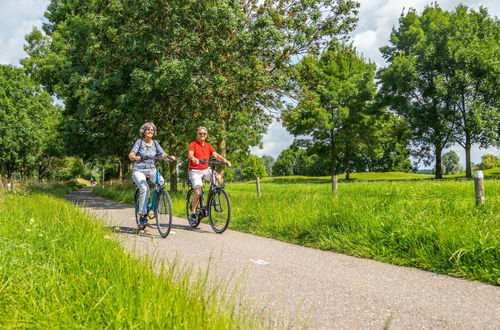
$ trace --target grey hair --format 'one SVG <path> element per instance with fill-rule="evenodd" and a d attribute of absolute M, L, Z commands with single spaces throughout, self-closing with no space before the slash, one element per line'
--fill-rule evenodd
<path fill-rule="evenodd" d="M 144 134 L 147 129 L 152 128 L 153 128 L 154 132 L 154 135 L 152 136 L 156 136 L 157 129 L 153 122 L 148 122 L 144 124 L 143 124 L 140 129 L 140 135 L 143 139 L 144 138 Z"/>
<path fill-rule="evenodd" d="M 204 131 L 208 132 L 207 128 L 203 126 L 201 126 L 198 128 L 198 132 L 200 129 L 206 130 Z"/>

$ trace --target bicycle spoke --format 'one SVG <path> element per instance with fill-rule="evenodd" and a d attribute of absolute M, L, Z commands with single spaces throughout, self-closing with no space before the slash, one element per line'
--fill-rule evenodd
<path fill-rule="evenodd" d="M 224 232 L 229 224 L 231 214 L 230 205 L 230 201 L 228 195 L 222 188 L 213 193 L 210 199 L 209 204 L 209 213 L 210 223 L 212 228 L 215 232 L 220 233 Z"/>
<path fill-rule="evenodd" d="M 167 191 L 161 190 L 158 194 L 158 199 L 157 204 L 155 210 L 155 216 L 159 233 L 162 237 L 166 237 L 169 233 L 171 228 L 172 220 L 172 208 L 170 198 Z"/>

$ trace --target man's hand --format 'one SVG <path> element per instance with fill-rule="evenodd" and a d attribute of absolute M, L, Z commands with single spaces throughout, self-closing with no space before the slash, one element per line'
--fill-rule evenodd
<path fill-rule="evenodd" d="M 226 160 L 226 162 L 227 166 L 231 167 L 232 165 L 230 161 Z"/>
<path fill-rule="evenodd" d="M 195 164 L 199 164 L 200 162 L 198 161 L 200 160 L 194 157 L 190 160 Z"/>

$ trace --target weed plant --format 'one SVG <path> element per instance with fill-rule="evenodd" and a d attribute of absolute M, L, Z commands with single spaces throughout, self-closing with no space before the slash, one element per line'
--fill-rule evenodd
<path fill-rule="evenodd" d="M 207 278 L 202 276 L 193 280 L 192 274 L 177 271 L 173 265 L 157 266 L 153 260 L 138 260 L 128 256 L 107 231 L 95 219 L 69 203 L 45 194 L 36 193 L 6 194 L 1 196 L 0 211 L 0 328 L 78 328 L 201 329 L 233 329 L 261 327 L 249 313 L 235 313 L 235 303 L 229 303 L 230 297 L 225 297 L 219 286 L 207 284 Z"/>
<path fill-rule="evenodd" d="M 256 196 L 255 185 L 246 183 L 225 185 L 231 197 L 232 212 L 231 229 L 242 231 L 302 245 L 407 266 L 419 268 L 439 273 L 483 281 L 500 285 L 500 181 L 488 180 L 486 184 L 486 205 L 475 207 L 474 185 L 473 181 L 364 182 L 339 183 L 339 196 L 332 197 L 329 184 L 293 184 L 285 185 L 263 182 L 261 199 Z M 133 186 L 112 185 L 95 191 L 100 195 L 132 204 Z M 172 194 L 175 215 L 185 218 L 185 191 Z"/>

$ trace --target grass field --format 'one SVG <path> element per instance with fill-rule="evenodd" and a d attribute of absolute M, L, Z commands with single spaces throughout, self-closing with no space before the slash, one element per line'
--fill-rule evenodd
<path fill-rule="evenodd" d="M 154 260 L 138 260 L 129 256 L 103 227 L 98 225 L 94 219 L 76 207 L 62 200 L 46 194 L 24 193 L 0 195 L 0 328 L 72 328 L 93 329 L 100 328 L 215 329 L 266 328 L 265 322 L 251 316 L 251 309 L 238 307 L 240 312 L 235 313 L 236 304 L 220 290 L 220 286 L 207 284 L 208 278 L 202 274 L 187 273 L 176 269 L 175 265 L 153 266 Z M 63 195 L 63 186 L 48 192 Z"/>
<path fill-rule="evenodd" d="M 486 180 L 486 206 L 476 207 L 474 201 L 474 181 L 449 181 L 372 182 L 339 183 L 339 197 L 332 197 L 329 184 L 287 184 L 262 183 L 262 198 L 257 198 L 254 183 L 227 184 L 227 189 L 230 194 L 233 214 L 229 228 L 307 246 L 396 264 L 420 268 L 439 273 L 483 281 L 500 285 L 500 181 Z M 97 189 L 95 193 L 132 204 L 133 187 L 115 185 Z M 172 196 L 175 215 L 185 217 L 185 193 L 177 193 Z"/>

